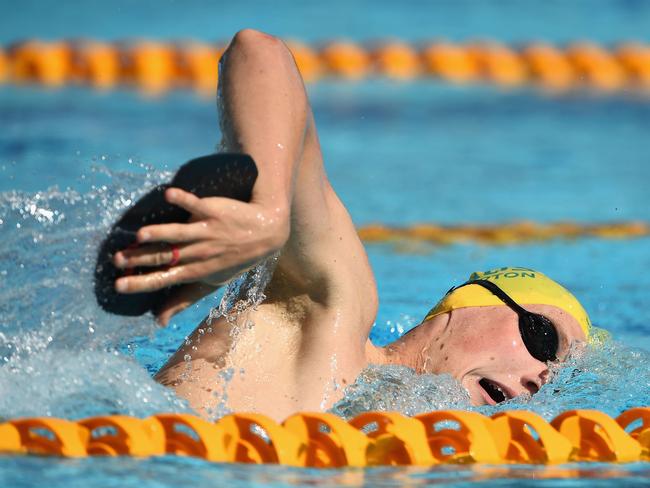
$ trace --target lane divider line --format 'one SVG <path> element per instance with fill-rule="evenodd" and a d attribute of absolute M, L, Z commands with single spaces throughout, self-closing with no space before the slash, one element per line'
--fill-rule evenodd
<path fill-rule="evenodd" d="M 228 415 L 213 423 L 189 414 L 162 413 L 143 419 L 120 415 L 99 416 L 76 421 L 48 417 L 12 419 L 0 425 L 0 453 L 13 455 L 28 454 L 81 458 L 89 456 L 127 456 L 146 457 L 172 454 L 198 457 L 209 461 L 224 463 L 280 464 L 289 466 L 326 468 L 409 465 L 428 466 L 454 463 L 525 464 L 554 464 L 572 462 L 627 462 L 650 461 L 650 407 L 630 408 L 615 419 L 597 410 L 568 410 L 549 422 L 534 413 L 520 410 L 500 412 L 490 417 L 473 412 L 450 410 L 435 411 L 410 417 L 394 412 L 366 412 L 348 421 L 330 413 L 298 412 L 280 424 L 261 414 L 241 413 Z"/>
<path fill-rule="evenodd" d="M 431 79 L 453 84 L 484 83 L 510 88 L 532 85 L 551 92 L 586 90 L 608 93 L 629 90 L 640 92 L 650 90 L 650 44 L 630 42 L 608 48 L 592 42 L 578 42 L 560 46 L 540 42 L 511 46 L 494 41 L 461 43 L 437 42 L 410 44 L 399 40 L 373 43 L 359 43 L 336 40 L 313 46 L 297 41 L 286 41 L 304 78 L 308 83 L 330 78 L 354 81 L 372 77 L 384 77 L 395 80 Z M 159 95 L 173 89 L 191 89 L 202 95 L 214 96 L 218 74 L 218 61 L 225 48 L 225 43 L 185 42 L 167 42 L 148 40 L 105 42 L 93 40 L 64 40 L 48 42 L 37 40 L 27 40 L 0 48 L 0 83 L 37 84 L 49 87 L 60 87 L 66 85 L 83 85 L 105 90 L 123 86 L 136 88 L 147 94 Z"/>
<path fill-rule="evenodd" d="M 558 239 L 571 240 L 583 238 L 594 238 L 611 240 L 640 238 L 650 236 L 650 223 L 640 221 L 585 224 L 570 222 L 541 223 L 529 221 L 521 221 L 500 224 L 456 225 L 419 224 L 401 227 L 378 224 L 360 226 L 357 231 L 361 239 L 368 243 L 397 243 L 405 241 L 423 242 L 438 245 L 449 245 L 459 243 L 476 243 L 488 245 L 507 245 L 549 241 Z"/>

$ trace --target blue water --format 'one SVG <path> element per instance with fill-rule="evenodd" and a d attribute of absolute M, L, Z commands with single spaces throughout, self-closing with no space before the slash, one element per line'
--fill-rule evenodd
<path fill-rule="evenodd" d="M 91 274 L 96 244 L 109 224 L 130 201 L 190 157 L 211 152 L 219 141 L 215 104 L 181 92 L 150 100 L 125 90 L 101 94 L 82 89 L 0 88 L 0 365 L 0 418 L 44 414 L 74 419 L 107 412 L 143 416 L 160 411 L 185 411 L 185 405 L 149 377 L 219 299 L 213 296 L 177 317 L 167 329 L 159 329 L 150 318 L 130 319 L 111 317 L 99 311 L 92 295 Z M 527 89 L 507 93 L 487 87 L 451 87 L 429 82 L 400 84 L 377 80 L 354 84 L 328 82 L 309 87 L 329 176 L 357 224 L 496 223 L 514 220 L 599 222 L 637 220 L 650 221 L 650 163 L 650 102 L 631 95 L 599 96 L 587 93 L 552 98 Z M 224 39 L 241 26 L 253 26 L 308 40 L 343 36 L 360 39 L 393 35 L 406 39 L 495 37 L 504 40 L 588 38 L 605 42 L 647 36 L 650 26 L 650 4 L 632 1 L 590 2 L 413 2 L 398 9 L 385 2 L 270 3 L 128 2 L 87 2 L 65 7 L 53 2 L 27 2 L 19 9 L 1 3 L 0 42 L 35 36 L 51 38 L 87 35 L 109 39 L 140 36 Z M 599 408 L 614 416 L 630 406 L 650 405 L 650 306 L 650 238 L 617 240 L 586 239 L 501 247 L 468 244 L 443 247 L 408 242 L 367 246 L 380 291 L 380 310 L 371 338 L 383 345 L 414 325 L 452 284 L 464 281 L 471 271 L 509 264 L 538 268 L 562 282 L 582 300 L 595 323 L 611 330 L 616 341 L 607 348 L 576 359 L 532 399 L 517 399 L 500 408 L 528 408 L 549 418 L 568 408 Z M 101 459 L 75 461 L 32 458 L 0 458 L 0 486 L 213 486 L 400 485 L 465 484 L 493 479 L 504 485 L 538 484 L 607 485 L 622 477 L 628 485 L 648 485 L 648 463 L 621 466 L 583 465 L 552 468 L 445 467 L 437 469 L 299 470 L 278 467 L 218 466 L 196 460 L 167 458 L 147 460 Z M 449 377 L 415 377 L 403 371 L 368 371 L 335 410 L 344 415 L 383 405 L 409 413 L 436 408 L 467 408 L 466 398 Z M 561 479 L 578 471 L 586 480 Z"/>
<path fill-rule="evenodd" d="M 631 39 L 648 40 L 650 31 L 650 4 L 643 0 L 574 0 L 569 3 L 562 0 L 424 0 L 407 0 L 397 5 L 392 0 L 356 0 L 307 1 L 277 0 L 272 2 L 245 0 L 234 2 L 198 0 L 114 0 L 110 2 L 97 0 L 77 1 L 64 5 L 53 0 L 24 0 L 17 9 L 10 0 L 3 0 L 0 4 L 3 15 L 0 26 L 0 43 L 28 37 L 54 38 L 87 36 L 108 39 L 141 37 L 174 38 L 226 39 L 243 26 L 266 30 L 274 34 L 309 40 L 319 40 L 340 37 L 360 40 L 395 37 L 411 40 L 446 38 L 456 40 L 491 38 L 507 41 L 550 40 L 560 42 L 583 39 L 611 42 Z"/>

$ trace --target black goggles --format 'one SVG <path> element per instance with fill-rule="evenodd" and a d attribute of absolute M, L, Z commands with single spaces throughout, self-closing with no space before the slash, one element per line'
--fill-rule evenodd
<path fill-rule="evenodd" d="M 488 290 L 497 297 L 509 307 L 517 313 L 519 321 L 519 329 L 524 345 L 532 356 L 536 359 L 542 362 L 556 361 L 559 344 L 558 334 L 556 328 L 550 320 L 542 315 L 530 312 L 526 310 L 518 304 L 500 288 L 494 283 L 488 280 L 476 279 L 478 280 L 471 280 L 450 290 L 449 293 L 458 288 L 472 284 L 479 285 Z"/>

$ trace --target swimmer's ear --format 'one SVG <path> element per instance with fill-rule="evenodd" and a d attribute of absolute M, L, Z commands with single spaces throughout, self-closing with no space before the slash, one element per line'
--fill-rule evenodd
<path fill-rule="evenodd" d="M 206 156 L 192 160 L 181 167 L 169 185 L 160 185 L 142 197 L 119 218 L 99 247 L 94 274 L 94 291 L 98 303 L 106 312 L 127 316 L 135 316 L 166 309 L 165 305 L 172 296 L 176 287 L 165 288 L 155 292 L 128 294 L 120 294 L 115 289 L 115 281 L 127 273 L 137 275 L 149 273 L 153 269 L 147 267 L 124 270 L 116 268 L 113 263 L 113 257 L 117 251 L 124 250 L 135 243 L 137 232 L 141 227 L 149 225 L 175 223 L 187 223 L 190 217 L 190 212 L 166 201 L 164 196 L 165 190 L 171 186 L 190 192 L 200 198 L 209 197 L 224 197 L 249 202 L 257 176 L 257 168 L 252 158 L 247 154 L 224 153 Z"/>

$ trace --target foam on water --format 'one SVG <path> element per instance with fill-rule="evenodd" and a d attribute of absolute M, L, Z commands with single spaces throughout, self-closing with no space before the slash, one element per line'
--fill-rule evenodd
<path fill-rule="evenodd" d="M 135 336 L 149 336 L 157 329 L 151 318 L 125 318 L 110 316 L 101 311 L 95 302 L 92 285 L 92 274 L 97 246 L 109 225 L 117 215 L 146 189 L 165 177 L 165 173 L 149 170 L 147 176 L 111 172 L 101 166 L 83 177 L 88 187 L 86 191 L 53 188 L 39 193 L 11 192 L 0 193 L 0 226 L 3 238 L 0 247 L 0 371 L 0 417 L 14 417 L 28 415 L 50 415 L 73 418 L 103 413 L 127 413 L 133 415 L 147 415 L 157 411 L 183 411 L 184 403 L 152 380 L 145 370 L 131 358 L 117 351 L 122 344 Z"/>
<path fill-rule="evenodd" d="M 51 416 L 74 419 L 103 414 L 122 414 L 143 417 L 160 412 L 190 412 L 189 408 L 169 390 L 154 381 L 143 367 L 130 358 L 116 352 L 65 350 L 52 349 L 40 352 L 24 358 L 14 358 L 0 368 L 0 418 L 7 418 L 31 416 Z"/>
<path fill-rule="evenodd" d="M 24 346 L 16 338 L 31 333 L 33 346 L 41 348 L 60 343 L 66 347 L 99 347 L 117 343 L 125 337 L 150 334 L 154 329 L 151 320 L 117 318 L 103 313 L 96 307 L 91 282 L 97 246 L 115 217 L 147 188 L 164 177 L 165 173 L 150 170 L 147 176 L 111 172 L 104 168 L 99 168 L 85 177 L 90 190 L 82 192 L 69 189 L 61 190 L 55 188 L 39 193 L 13 192 L 0 193 L 0 225 L 2 229 L 3 241 L 0 250 L 0 328 L 5 337 L 4 346 L 19 350 Z"/>
<path fill-rule="evenodd" d="M 410 368 L 403 366 L 387 366 L 371 365 L 360 374 L 355 383 L 348 387 L 344 398 L 335 404 L 332 408 L 332 412 L 349 419 L 363 412 L 371 410 L 388 411 L 398 411 L 408 415 L 413 415 L 428 411 L 442 409 L 466 409 L 470 406 L 469 396 L 460 383 L 448 375 L 418 375 Z"/>

